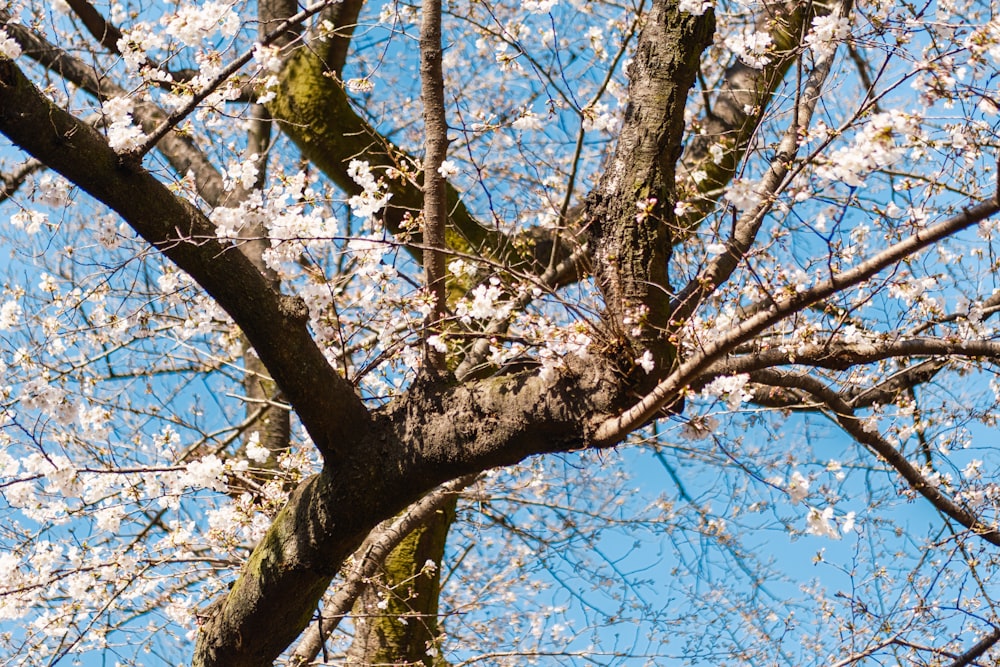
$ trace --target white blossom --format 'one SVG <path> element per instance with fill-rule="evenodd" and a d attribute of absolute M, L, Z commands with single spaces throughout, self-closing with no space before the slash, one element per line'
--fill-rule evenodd
<path fill-rule="evenodd" d="M 7 300 L 0 307 L 0 331 L 8 330 L 19 324 L 23 315 L 23 311 L 19 303 L 14 300 Z"/>
<path fill-rule="evenodd" d="M 22 51 L 20 45 L 12 38 L 9 35 L 5 29 L 0 28 L 0 55 L 10 59 L 15 59 L 20 56 Z"/>
<path fill-rule="evenodd" d="M 714 6 L 714 0 L 680 0 L 678 7 L 679 11 L 688 13 L 692 15 L 699 16 L 703 15 L 706 11 Z"/>
<path fill-rule="evenodd" d="M 648 374 L 652 372 L 655 368 L 655 361 L 650 350 L 646 349 L 640 357 L 635 360 L 635 363 L 643 369 Z"/>
<path fill-rule="evenodd" d="M 235 35 L 240 26 L 240 18 L 229 3 L 209 1 L 201 5 L 183 4 L 163 18 L 164 31 L 189 46 L 199 46 L 205 40 L 214 36 L 217 32 L 228 37 Z"/>
<path fill-rule="evenodd" d="M 749 374 L 737 374 L 735 375 L 718 377 L 704 387 L 701 392 L 704 397 L 718 397 L 725 398 L 730 408 L 735 410 L 742 403 L 751 399 L 753 394 L 745 389 L 749 379 Z"/>
<path fill-rule="evenodd" d="M 449 160 L 443 160 L 438 168 L 439 175 L 444 178 L 449 178 L 459 173 L 457 165 L 453 162 Z"/>
<path fill-rule="evenodd" d="M 196 488 L 205 488 L 223 492 L 226 488 L 224 478 L 224 462 L 213 453 L 203 458 L 186 464 L 184 483 L 189 486 Z"/>
<path fill-rule="evenodd" d="M 812 21 L 812 28 L 805 39 L 806 45 L 812 48 L 817 55 L 826 54 L 833 50 L 838 42 L 842 41 L 848 37 L 851 29 L 850 20 L 834 13 L 814 17 Z"/>
<path fill-rule="evenodd" d="M 790 500 L 793 505 L 799 503 L 807 497 L 810 484 L 809 480 L 798 471 L 794 471 L 791 476 L 791 480 L 787 486 L 787 490 Z"/>
<path fill-rule="evenodd" d="M 267 461 L 271 453 L 268 449 L 260 444 L 260 433 L 255 431 L 248 436 L 245 452 L 248 458 L 254 462 L 263 464 Z"/>
<path fill-rule="evenodd" d="M 833 520 L 834 511 L 833 507 L 827 507 L 821 511 L 816 508 L 810 508 L 806 520 L 806 534 L 827 537 L 834 539 L 840 539 L 841 535 L 837 530 Z"/>
<path fill-rule="evenodd" d="M 770 62 L 770 58 L 767 54 L 772 46 L 772 38 L 768 32 L 747 29 L 741 32 L 735 32 L 727 36 L 724 43 L 728 49 L 739 57 L 741 61 L 753 68 L 761 69 Z"/>

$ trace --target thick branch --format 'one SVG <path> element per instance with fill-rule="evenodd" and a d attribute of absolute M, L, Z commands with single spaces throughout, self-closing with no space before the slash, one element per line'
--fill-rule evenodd
<path fill-rule="evenodd" d="M 88 0 L 67 0 L 67 4 L 81 20 L 90 33 L 100 44 L 113 53 L 118 53 L 117 43 L 122 36 L 121 32 L 104 18 Z"/>
<path fill-rule="evenodd" d="M 714 367 L 713 372 L 718 371 L 721 376 L 778 366 L 794 364 L 838 370 L 845 370 L 858 365 L 873 363 L 892 358 L 919 358 L 957 356 L 968 358 L 979 357 L 1000 360 L 1000 341 L 988 340 L 962 340 L 921 337 L 901 340 L 855 343 L 832 342 L 824 344 L 812 344 L 797 346 L 793 352 L 777 349 L 755 350 L 727 360 Z"/>
<path fill-rule="evenodd" d="M 1000 641 L 1000 629 L 995 628 L 967 651 L 956 658 L 953 662 L 949 663 L 946 667 L 965 667 L 973 662 L 983 655 Z"/>
<path fill-rule="evenodd" d="M 580 449 L 592 444 L 585 427 L 588 416 L 608 413 L 623 403 L 618 374 L 597 359 L 583 360 L 569 359 L 561 377 L 547 382 L 531 371 L 454 386 L 437 383 L 417 383 L 375 416 L 373 425 L 349 454 L 298 489 L 257 548 L 228 595 L 205 612 L 194 665 L 235 667 L 268 665 L 306 628 L 321 596 L 337 572 L 373 528 L 446 481 L 494 467 L 514 464 L 531 455 Z"/>
<path fill-rule="evenodd" d="M 720 358 L 751 338 L 792 314 L 862 282 L 889 267 L 949 236 L 978 223 L 1000 211 L 1000 204 L 995 196 L 992 200 L 975 205 L 946 220 L 923 229 L 916 229 L 912 235 L 850 269 L 834 274 L 811 288 L 779 301 L 762 302 L 759 307 L 750 309 L 754 314 L 735 327 L 727 334 L 706 344 L 700 352 L 682 363 L 676 371 L 660 383 L 641 400 L 619 416 L 596 425 L 594 439 L 596 443 L 617 441 L 654 416 L 662 406 L 675 400 L 681 391 Z"/>
<path fill-rule="evenodd" d="M 367 421 L 367 412 L 348 382 L 335 373 L 307 331 L 308 311 L 300 300 L 280 295 L 270 289 L 262 275 L 243 254 L 217 241 L 213 225 L 192 204 L 176 196 L 141 166 L 124 164 L 98 132 L 46 99 L 24 76 L 12 61 L 0 58 L 0 131 L 23 149 L 120 214 L 142 236 L 196 280 L 242 328 L 325 456 L 344 450 Z"/>
<path fill-rule="evenodd" d="M 595 273 L 606 303 L 608 323 L 625 339 L 633 338 L 632 331 L 639 329 L 635 347 L 652 351 L 657 369 L 665 372 L 672 364 L 674 351 L 659 334 L 667 327 L 671 291 L 667 271 L 672 245 L 671 230 L 674 224 L 675 166 L 680 155 L 686 99 L 695 79 L 701 52 L 710 44 L 714 30 L 714 16 L 711 11 L 699 17 L 680 12 L 675 1 L 657 0 L 646 19 L 629 72 L 629 101 L 615 153 L 597 188 L 589 195 L 586 216 L 595 255 Z"/>

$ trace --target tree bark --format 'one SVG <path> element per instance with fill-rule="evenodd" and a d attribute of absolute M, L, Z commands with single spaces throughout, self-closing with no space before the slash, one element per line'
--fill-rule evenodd
<path fill-rule="evenodd" d="M 655 1 L 641 33 L 629 74 L 629 102 L 615 152 L 595 191 L 589 197 L 585 218 L 594 247 L 596 276 L 606 304 L 606 318 L 616 338 L 628 342 L 634 356 L 650 351 L 659 375 L 670 370 L 676 355 L 675 348 L 662 334 L 668 322 L 671 293 L 668 269 L 675 223 L 674 207 L 676 162 L 680 156 L 686 98 L 695 80 L 702 51 L 711 43 L 715 19 L 711 11 L 700 17 L 679 12 L 676 1 Z"/>

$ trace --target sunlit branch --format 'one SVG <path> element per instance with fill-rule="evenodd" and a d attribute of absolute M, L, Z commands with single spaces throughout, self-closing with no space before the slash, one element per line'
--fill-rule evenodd
<path fill-rule="evenodd" d="M 425 282 L 431 301 L 426 327 L 433 332 L 437 331 L 438 323 L 445 317 L 447 310 L 447 294 L 445 260 L 446 241 L 445 230 L 447 217 L 445 183 L 441 167 L 447 155 L 448 129 L 444 100 L 444 88 L 442 67 L 441 0 L 423 0 L 420 33 L 420 53 L 421 95 L 424 121 L 423 202 L 424 243 L 430 249 L 424 253 Z M 445 354 L 434 345 L 424 342 L 424 352 L 429 368 L 434 372 L 445 372 Z"/>
<path fill-rule="evenodd" d="M 995 196 L 991 200 L 977 204 L 948 219 L 925 228 L 914 230 L 913 235 L 889 247 L 854 267 L 834 274 L 806 290 L 778 301 L 763 303 L 758 311 L 726 334 L 709 343 L 698 353 L 683 362 L 677 370 L 659 384 L 641 400 L 619 416 L 596 424 L 593 437 L 596 446 L 616 442 L 654 416 L 663 405 L 673 400 L 682 389 L 704 372 L 719 358 L 786 317 L 815 303 L 863 282 L 883 270 L 951 235 L 976 224 L 1000 211 L 1000 204 Z"/>
<path fill-rule="evenodd" d="M 712 371 L 721 374 L 733 374 L 782 365 L 804 365 L 836 370 L 845 370 L 858 365 L 873 363 L 892 358 L 948 357 L 985 358 L 1000 361 L 1000 340 L 950 339 L 920 337 L 895 341 L 854 343 L 831 342 L 800 345 L 793 351 L 777 349 L 755 350 L 751 353 L 728 359 L 714 367 Z"/>

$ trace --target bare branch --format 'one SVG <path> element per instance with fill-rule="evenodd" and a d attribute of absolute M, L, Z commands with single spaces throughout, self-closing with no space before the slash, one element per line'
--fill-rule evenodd
<path fill-rule="evenodd" d="M 751 381 L 782 387 L 793 387 L 806 391 L 824 403 L 829 409 L 832 417 L 848 434 L 878 455 L 902 476 L 913 490 L 921 494 L 940 511 L 953 519 L 987 542 L 1000 546 L 1000 530 L 982 523 L 979 518 L 946 495 L 933 484 L 891 444 L 878 432 L 877 427 L 856 416 L 854 408 L 845 401 L 842 396 L 818 380 L 805 375 L 769 370 L 761 370 L 750 374 Z"/>
<path fill-rule="evenodd" d="M 448 140 L 448 129 L 444 100 L 444 88 L 442 68 L 441 0 L 423 0 L 420 34 L 421 74 L 421 93 L 424 123 L 423 202 L 424 243 L 429 249 L 424 255 L 425 282 L 431 299 L 431 311 L 427 319 L 427 329 L 434 334 L 447 312 L 445 257 L 446 244 L 445 231 L 447 217 L 445 183 L 440 168 L 447 154 Z M 442 374 L 446 369 L 444 352 L 425 342 L 424 352 L 430 371 Z"/>
<path fill-rule="evenodd" d="M 681 323 L 691 315 L 704 298 L 729 279 L 752 245 L 765 218 L 772 208 L 776 197 L 786 178 L 798 152 L 801 134 L 808 127 L 836 55 L 836 48 L 831 48 L 818 59 L 806 82 L 792 118 L 777 148 L 776 153 L 755 191 L 762 198 L 759 204 L 741 216 L 737 221 L 730 237 L 725 243 L 725 251 L 716 257 L 680 291 L 671 310 L 671 320 Z M 845 15 L 849 8 L 849 4 L 840 4 L 838 13 Z"/>
<path fill-rule="evenodd" d="M 37 160 L 33 159 L 29 159 L 20 165 L 12 172 L 1 176 L 2 184 L 0 188 L 0 203 L 10 199 L 25 182 L 34 174 L 46 168 L 44 164 Z"/>

